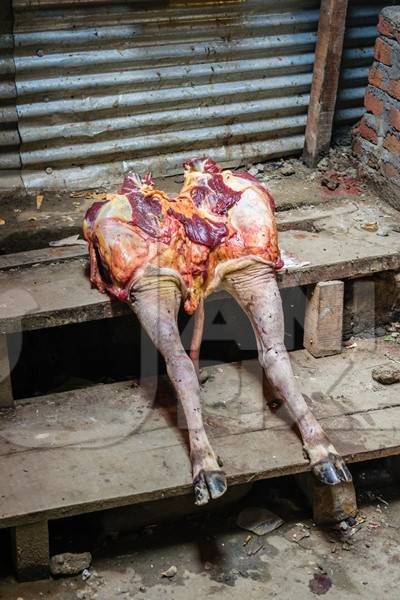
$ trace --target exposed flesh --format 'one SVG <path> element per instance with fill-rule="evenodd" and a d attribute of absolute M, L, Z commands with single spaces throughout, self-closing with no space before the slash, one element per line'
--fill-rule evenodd
<path fill-rule="evenodd" d="M 183 408 L 188 431 L 196 503 L 201 505 L 222 495 L 226 489 L 226 479 L 205 431 L 201 413 L 198 365 L 204 315 L 204 298 L 220 285 L 234 296 L 250 319 L 256 336 L 260 362 L 276 396 L 284 401 L 302 437 L 304 447 L 316 476 L 325 483 L 334 484 L 352 480 L 349 471 L 307 405 L 296 383 L 285 346 L 282 305 L 274 271 L 283 266 L 278 247 L 273 200 L 266 188 L 249 173 L 224 171 L 209 158 L 192 159 L 185 164 L 184 184 L 178 196 L 171 198 L 155 188 L 149 173 L 142 179 L 136 174 L 128 174 L 118 192 L 103 203 L 95 202 L 85 216 L 84 233 L 89 245 L 92 281 L 100 291 L 109 293 L 130 304 L 150 338 L 165 359 L 168 374 Z M 177 325 L 177 314 L 182 297 L 188 314 L 196 313 L 194 333 L 189 359 L 182 345 Z"/>

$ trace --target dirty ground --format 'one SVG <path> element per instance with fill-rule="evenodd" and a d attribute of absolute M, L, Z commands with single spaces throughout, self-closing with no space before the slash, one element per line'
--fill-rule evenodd
<path fill-rule="evenodd" d="M 361 510 L 355 522 L 325 529 L 315 526 L 292 478 L 260 482 L 243 498 L 212 512 L 185 516 L 176 521 L 161 525 L 151 524 L 129 533 L 129 508 L 115 513 L 99 513 L 59 525 L 54 537 L 78 551 L 90 547 L 94 556 L 90 571 L 78 576 L 31 583 L 16 583 L 10 575 L 0 581 L 0 600 L 139 600 L 144 597 L 152 600 L 214 597 L 236 599 L 263 600 L 269 596 L 285 600 L 308 599 L 325 594 L 333 600 L 362 597 L 398 600 L 400 550 L 399 546 L 400 510 L 400 488 L 394 484 L 383 460 L 352 466 L 361 502 Z M 269 533 L 259 536 L 238 527 L 236 520 L 243 507 L 266 506 L 283 517 L 285 523 Z M 389 483 L 391 487 L 377 488 L 370 485 L 374 480 L 381 484 Z"/>

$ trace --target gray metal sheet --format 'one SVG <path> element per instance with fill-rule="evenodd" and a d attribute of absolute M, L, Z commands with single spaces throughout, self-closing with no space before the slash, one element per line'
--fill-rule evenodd
<path fill-rule="evenodd" d="M 77 188 L 106 185 L 117 182 L 125 170 L 150 168 L 156 173 L 176 173 L 186 156 L 207 153 L 229 166 L 298 152 L 302 149 L 311 82 L 320 3 L 316 0 L 252 0 L 230 3 L 216 2 L 196 3 L 190 8 L 178 8 L 176 1 L 161 9 L 160 2 L 147 2 L 148 9 L 143 11 L 144 2 L 93 1 L 82 3 L 64 0 L 14 0 L 15 24 L 14 32 L 18 129 L 21 140 L 20 157 L 24 182 L 28 189 Z M 339 124 L 351 124 L 361 116 L 364 88 L 376 33 L 375 27 L 379 6 L 351 3 L 341 87 L 336 117 Z M 7 83 L 0 87 L 0 97 L 5 100 L 13 94 Z M 7 162 L 7 149 L 0 136 L 0 155 Z M 6 123 L 14 117 L 7 108 L 0 114 Z"/>

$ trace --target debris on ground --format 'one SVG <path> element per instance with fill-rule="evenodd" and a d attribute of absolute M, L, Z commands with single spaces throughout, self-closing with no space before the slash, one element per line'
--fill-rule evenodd
<path fill-rule="evenodd" d="M 330 179 L 327 177 L 323 177 L 321 180 L 321 185 L 327 187 L 330 191 L 336 190 L 339 185 L 339 183 Z"/>
<path fill-rule="evenodd" d="M 367 516 L 363 513 L 360 510 L 355 517 L 356 521 L 356 524 L 362 524 L 366 522 L 367 518 Z"/>
<path fill-rule="evenodd" d="M 91 572 L 86 568 L 82 571 L 82 575 L 81 576 L 83 581 L 84 581 L 88 580 L 91 576 Z"/>
<path fill-rule="evenodd" d="M 249 507 L 240 512 L 236 521 L 237 525 L 243 529 L 250 531 L 256 535 L 261 536 L 274 530 L 281 526 L 284 522 L 280 517 L 265 508 L 253 507 Z"/>
<path fill-rule="evenodd" d="M 306 526 L 302 523 L 298 523 L 293 527 L 286 533 L 285 537 L 290 541 L 298 542 L 305 538 L 311 537 L 310 536 L 310 532 Z"/>
<path fill-rule="evenodd" d="M 55 576 L 62 575 L 80 575 L 84 570 L 89 568 L 92 560 L 92 555 L 88 552 L 83 553 L 66 553 L 55 555 L 50 560 L 50 573 Z"/>
<path fill-rule="evenodd" d="M 319 162 L 317 166 L 320 176 L 320 184 L 326 194 L 334 194 L 347 193 L 353 195 L 360 195 L 364 189 L 364 184 L 358 175 L 356 161 L 353 159 L 350 144 L 329 149 L 329 154 Z"/>
<path fill-rule="evenodd" d="M 284 163 L 282 167 L 280 167 L 279 172 L 282 175 L 286 177 L 289 176 L 293 175 L 296 173 L 295 169 L 292 164 L 288 163 Z"/>
<path fill-rule="evenodd" d="M 384 336 L 384 341 L 391 342 L 395 342 L 399 340 L 399 336 L 397 332 L 396 332 Z"/>
<path fill-rule="evenodd" d="M 36 207 L 38 211 L 41 207 L 45 196 L 37 194 L 39 195 L 36 195 Z"/>
<path fill-rule="evenodd" d="M 373 232 L 377 232 L 378 230 L 378 223 L 376 222 L 369 222 L 371 223 L 366 222 L 361 225 L 361 228 L 366 231 Z"/>
<path fill-rule="evenodd" d="M 387 385 L 400 382 L 400 365 L 396 363 L 390 364 L 388 363 L 374 368 L 372 371 L 372 378 L 376 381 L 382 384 Z"/>
<path fill-rule="evenodd" d="M 330 171 L 322 178 L 321 182 L 323 186 L 327 192 L 334 192 L 347 193 L 353 195 L 360 195 L 363 190 L 363 185 L 358 177 L 352 177 L 348 175 L 348 173 Z"/>
<path fill-rule="evenodd" d="M 0 218 L 0 225 L 5 225 L 6 223 L 6 221 L 4 219 Z"/>
<path fill-rule="evenodd" d="M 87 245 L 86 241 L 82 239 L 79 239 L 79 234 L 77 234 L 63 239 L 49 242 L 49 246 L 54 247 L 58 247 L 76 245 Z"/>
<path fill-rule="evenodd" d="M 246 536 L 246 537 L 243 543 L 243 546 L 245 546 L 252 540 L 252 536 L 250 535 Z"/>
<path fill-rule="evenodd" d="M 255 555 L 260 551 L 263 549 L 264 549 L 264 545 L 262 544 L 253 549 L 248 551 L 247 555 L 250 557 Z"/>
<path fill-rule="evenodd" d="M 377 500 L 383 504 L 386 508 L 389 507 L 389 503 L 384 499 L 382 497 L 377 495 L 376 498 Z"/>
<path fill-rule="evenodd" d="M 386 330 L 389 332 L 395 332 L 400 333 L 400 322 L 391 322 L 390 324 L 386 326 Z"/>
<path fill-rule="evenodd" d="M 248 170 L 249 174 L 255 177 L 257 176 L 260 171 L 258 167 L 258 165 L 252 165 Z"/>
<path fill-rule="evenodd" d="M 314 574 L 313 579 L 310 580 L 309 585 L 310 590 L 315 594 L 320 595 L 326 594 L 332 586 L 332 582 L 329 576 L 325 574 Z"/>
<path fill-rule="evenodd" d="M 168 570 L 162 572 L 161 574 L 161 578 L 162 577 L 170 579 L 174 577 L 177 573 L 177 567 L 174 565 L 173 565 L 167 569 Z"/>
<path fill-rule="evenodd" d="M 342 346 L 347 349 L 357 348 L 357 343 L 355 342 L 354 337 L 352 337 L 348 340 L 343 341 Z"/>
<path fill-rule="evenodd" d="M 349 527 L 348 523 L 344 520 L 338 524 L 339 529 L 342 531 L 347 531 Z"/>
<path fill-rule="evenodd" d="M 378 229 L 377 234 L 378 236 L 385 237 L 389 235 L 391 231 L 391 229 L 389 226 L 381 225 L 380 225 Z"/>
<path fill-rule="evenodd" d="M 84 191 L 77 191 L 75 192 L 71 192 L 70 195 L 71 198 L 84 198 L 88 200 L 106 200 L 112 197 L 112 194 L 102 192 Z"/>

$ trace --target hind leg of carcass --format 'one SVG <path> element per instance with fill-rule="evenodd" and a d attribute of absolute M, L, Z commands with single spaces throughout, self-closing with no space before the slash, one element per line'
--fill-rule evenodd
<path fill-rule="evenodd" d="M 304 450 L 309 458 L 314 474 L 321 482 L 332 485 L 351 480 L 351 475 L 343 460 L 312 413 L 299 390 L 293 373 L 288 353 L 284 344 L 284 325 L 281 299 L 273 268 L 261 263 L 255 263 L 250 266 L 226 275 L 223 285 L 236 299 L 249 317 L 256 335 L 259 351 L 259 359 L 268 380 L 277 395 L 287 406 L 302 436 Z"/>
<path fill-rule="evenodd" d="M 182 345 L 177 324 L 177 315 L 181 300 L 181 294 L 175 279 L 166 276 L 152 277 L 143 277 L 134 287 L 131 292 L 129 301 L 130 305 L 155 346 L 164 357 L 168 374 L 183 408 L 188 428 L 195 500 L 196 505 L 201 505 L 224 494 L 227 487 L 225 474 L 221 469 L 216 456 L 211 446 L 204 428 L 201 411 L 199 381 L 192 361 L 185 351 Z"/>

